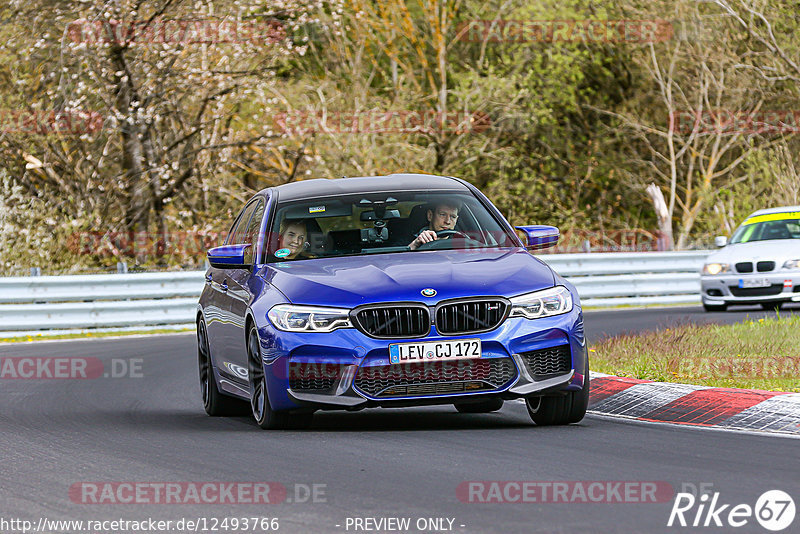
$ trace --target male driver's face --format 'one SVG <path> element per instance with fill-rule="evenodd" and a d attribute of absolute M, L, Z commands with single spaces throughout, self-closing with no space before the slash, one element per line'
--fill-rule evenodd
<path fill-rule="evenodd" d="M 428 218 L 431 230 L 438 232 L 444 230 L 450 230 L 454 229 L 458 216 L 458 209 L 451 207 L 442 205 L 437 207 L 433 210 L 428 210 Z"/>

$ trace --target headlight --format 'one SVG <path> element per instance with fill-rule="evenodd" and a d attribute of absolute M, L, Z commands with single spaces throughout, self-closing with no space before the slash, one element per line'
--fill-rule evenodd
<path fill-rule="evenodd" d="M 784 263 L 783 268 L 788 269 L 800 269 L 800 259 L 796 259 L 794 260 L 788 260 Z"/>
<path fill-rule="evenodd" d="M 281 304 L 270 309 L 267 315 L 275 327 L 281 330 L 293 332 L 330 332 L 339 328 L 348 328 L 352 327 L 349 317 L 349 310 L 343 309 Z"/>
<path fill-rule="evenodd" d="M 573 302 L 571 294 L 567 288 L 563 286 L 557 286 L 553 288 L 530 293 L 511 298 L 512 307 L 510 317 L 523 317 L 531 319 L 562 314 L 571 311 L 573 307 Z"/>
<path fill-rule="evenodd" d="M 708 263 L 703 266 L 702 274 L 709 275 L 715 275 L 730 272 L 730 265 L 722 263 Z"/>

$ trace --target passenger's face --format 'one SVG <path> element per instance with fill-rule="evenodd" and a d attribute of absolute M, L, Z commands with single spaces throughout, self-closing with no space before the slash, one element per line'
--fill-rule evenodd
<path fill-rule="evenodd" d="M 280 237 L 279 248 L 287 248 L 292 252 L 286 257 L 291 259 L 297 256 L 303 249 L 306 239 L 306 232 L 304 226 L 301 224 L 292 224 L 288 226 Z"/>
<path fill-rule="evenodd" d="M 430 228 L 435 231 L 450 230 L 454 229 L 458 216 L 458 210 L 454 208 L 446 206 L 440 206 L 432 210 L 428 210 L 428 219 L 430 223 Z"/>

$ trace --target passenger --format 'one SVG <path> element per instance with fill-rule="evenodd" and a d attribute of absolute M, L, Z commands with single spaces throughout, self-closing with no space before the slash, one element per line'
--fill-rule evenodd
<path fill-rule="evenodd" d="M 306 259 L 314 257 L 306 253 L 309 243 L 307 242 L 308 230 L 307 232 L 308 225 L 305 219 L 294 220 L 290 219 L 283 219 L 280 225 L 278 245 L 276 250 L 274 256 L 280 260 Z"/>

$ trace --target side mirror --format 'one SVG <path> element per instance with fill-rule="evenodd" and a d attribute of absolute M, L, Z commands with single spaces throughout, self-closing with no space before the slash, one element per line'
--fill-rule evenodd
<path fill-rule="evenodd" d="M 560 233 L 558 228 L 552 226 L 540 225 L 527 225 L 514 227 L 527 235 L 528 245 L 527 250 L 538 250 L 552 247 L 558 243 Z"/>
<path fill-rule="evenodd" d="M 726 236 L 718 236 L 716 237 L 715 238 L 715 245 L 718 247 L 724 247 L 728 244 L 728 240 Z"/>
<path fill-rule="evenodd" d="M 244 268 L 250 267 L 249 263 L 245 263 L 245 256 L 247 250 L 252 244 L 235 244 L 216 247 L 212 248 L 207 251 L 207 255 L 210 265 L 213 267 L 225 269 Z"/>

